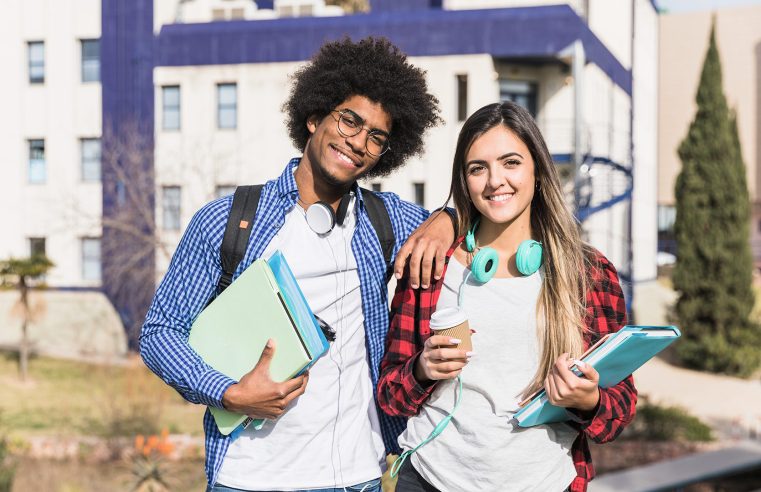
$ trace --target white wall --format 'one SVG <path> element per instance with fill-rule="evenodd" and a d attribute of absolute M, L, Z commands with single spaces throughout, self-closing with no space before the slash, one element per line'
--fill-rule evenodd
<path fill-rule="evenodd" d="M 568 4 L 583 16 L 585 0 L 571 0 L 567 1 L 551 0 L 443 0 L 443 9 L 454 10 L 481 9 L 500 8 L 521 7 L 545 5 Z"/>
<path fill-rule="evenodd" d="M 630 69 L 632 64 L 631 53 L 632 25 L 632 3 L 640 0 L 589 0 L 588 23 L 590 28 L 609 50 L 625 68 Z M 646 7 L 652 11 L 652 7 Z"/>
<path fill-rule="evenodd" d="M 83 286 L 92 284 L 82 280 L 80 238 L 87 236 L 100 236 L 101 183 L 83 183 L 81 177 L 80 152 L 80 138 L 101 137 L 101 83 L 81 83 L 80 39 L 100 38 L 100 0 L 11 0 L 3 3 L 3 14 L 0 18 L 0 57 L 8 70 L 0 80 L 0 145 L 0 181 L 4 189 L 0 196 L 0 231 L 0 258 L 29 255 L 28 237 L 45 237 L 47 254 L 56 265 L 46 279 L 51 286 Z M 47 179 L 44 184 L 28 184 L 28 139 L 45 139 Z M 27 41 L 45 41 L 45 83 L 29 84 L 27 49 Z"/>
<path fill-rule="evenodd" d="M 649 0 L 637 0 L 633 77 L 634 124 L 633 133 L 634 179 L 632 226 L 633 268 L 633 280 L 636 288 L 639 284 L 656 278 L 658 168 L 658 29 L 659 15 L 652 10 Z"/>

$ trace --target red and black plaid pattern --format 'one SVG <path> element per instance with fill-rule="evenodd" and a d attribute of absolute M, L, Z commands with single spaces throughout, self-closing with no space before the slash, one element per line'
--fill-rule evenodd
<path fill-rule="evenodd" d="M 426 290 L 412 289 L 406 276 L 398 282 L 391 309 L 392 314 L 377 392 L 379 404 L 383 411 L 392 416 L 415 416 L 435 387 L 435 383 L 424 386 L 417 382 L 413 374 L 414 366 L 426 340 L 431 335 L 429 323 L 443 285 L 443 277 Z M 595 474 L 587 439 L 601 444 L 615 439 L 634 417 L 637 393 L 633 383 L 634 379 L 630 376 L 612 388 L 600 389 L 600 402 L 592 417 L 569 423 L 580 432 L 572 447 L 572 456 L 578 475 L 569 488 L 570 492 L 583 492 Z M 586 324 L 589 329 L 584 341 L 587 347 L 606 334 L 617 331 L 626 324 L 626 311 L 624 298 L 615 267 L 599 252 L 595 250 L 590 273 L 591 282 L 586 297 Z M 447 262 L 462 239 L 461 237 L 447 253 Z"/>

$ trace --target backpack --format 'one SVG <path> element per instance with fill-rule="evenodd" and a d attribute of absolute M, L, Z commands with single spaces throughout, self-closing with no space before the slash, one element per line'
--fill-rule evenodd
<path fill-rule="evenodd" d="M 223 272 L 217 285 L 216 296 L 222 293 L 232 282 L 232 276 L 245 255 L 253 227 L 253 223 L 260 198 L 263 185 L 248 185 L 237 187 L 233 197 L 232 207 L 228 218 L 220 250 L 221 265 Z M 393 273 L 391 258 L 395 242 L 395 238 L 390 218 L 384 203 L 374 192 L 361 187 L 362 194 L 370 221 L 379 239 L 386 266 L 385 279 L 387 284 Z"/>

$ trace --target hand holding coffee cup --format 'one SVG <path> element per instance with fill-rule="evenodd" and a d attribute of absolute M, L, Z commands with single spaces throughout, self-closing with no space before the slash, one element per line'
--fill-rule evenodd
<path fill-rule="evenodd" d="M 454 379 L 458 376 L 472 355 L 471 331 L 465 313 L 457 308 L 445 308 L 435 312 L 431 317 L 430 326 L 433 335 L 426 340 L 423 350 L 416 363 L 414 371 L 415 378 L 420 382 L 426 382 L 438 380 Z"/>

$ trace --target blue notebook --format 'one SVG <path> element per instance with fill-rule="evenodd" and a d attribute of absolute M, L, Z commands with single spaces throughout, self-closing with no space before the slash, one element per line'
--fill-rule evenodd
<path fill-rule="evenodd" d="M 617 332 L 603 338 L 580 359 L 597 369 L 600 377 L 599 385 L 602 389 L 616 385 L 681 336 L 679 329 L 673 326 L 639 326 L 627 325 Z M 538 425 L 571 420 L 569 415 L 564 408 L 554 406 L 549 402 L 545 390 L 540 390 L 513 416 L 520 427 L 529 427 Z M 577 374 L 582 375 L 577 368 L 571 367 Z"/>

